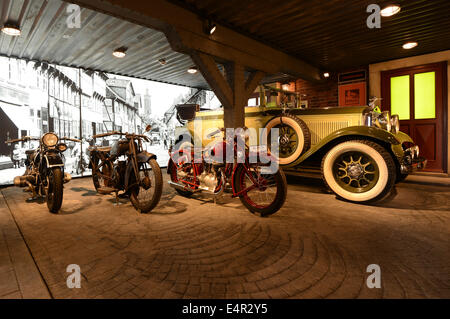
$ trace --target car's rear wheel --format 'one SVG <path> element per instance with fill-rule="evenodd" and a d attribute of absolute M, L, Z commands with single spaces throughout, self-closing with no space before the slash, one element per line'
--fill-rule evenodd
<path fill-rule="evenodd" d="M 353 140 L 341 143 L 335 146 L 323 157 L 321 169 L 323 178 L 328 187 L 339 197 L 354 202 L 366 203 L 379 200 L 386 196 L 392 189 L 396 180 L 396 169 L 394 161 L 389 152 L 382 146 L 374 142 L 366 140 Z"/>

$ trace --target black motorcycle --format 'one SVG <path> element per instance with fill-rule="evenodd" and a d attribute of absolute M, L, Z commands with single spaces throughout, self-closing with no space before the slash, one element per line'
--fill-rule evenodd
<path fill-rule="evenodd" d="M 144 150 L 142 141 L 150 142 L 149 138 L 144 135 L 116 132 L 94 135 L 93 138 L 97 138 L 111 136 L 117 136 L 124 137 L 114 142 L 112 147 L 102 147 L 94 146 L 89 148 L 90 158 L 90 163 L 89 168 L 92 168 L 92 176 L 94 185 L 98 193 L 103 194 L 108 194 L 115 193 L 117 202 L 119 197 L 118 192 L 123 191 L 122 196 L 130 197 L 132 203 L 136 210 L 142 213 L 146 213 L 152 210 L 159 202 L 162 192 L 162 175 L 161 170 L 156 160 L 156 155 L 149 153 Z"/>
<path fill-rule="evenodd" d="M 14 185 L 20 187 L 27 187 L 33 194 L 32 200 L 45 196 L 49 211 L 56 214 L 61 208 L 63 197 L 63 184 L 69 182 L 71 179 L 70 173 L 64 172 L 64 157 L 63 152 L 67 150 L 67 145 L 59 140 L 68 140 L 76 142 L 81 142 L 80 140 L 66 137 L 60 139 L 55 133 L 46 133 L 41 138 L 25 136 L 19 139 L 15 139 L 4 141 L 8 144 L 20 142 L 39 141 L 39 147 L 34 150 L 27 150 L 25 164 L 26 168 L 25 173 L 21 176 L 14 177 Z"/>

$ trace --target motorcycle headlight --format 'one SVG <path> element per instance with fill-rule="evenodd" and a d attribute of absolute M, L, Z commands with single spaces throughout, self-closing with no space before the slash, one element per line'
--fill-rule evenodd
<path fill-rule="evenodd" d="M 397 134 L 398 133 L 400 129 L 399 116 L 397 115 L 392 115 L 391 120 L 391 131 L 393 134 Z"/>
<path fill-rule="evenodd" d="M 391 130 L 391 120 L 390 116 L 389 111 L 384 111 L 380 114 L 379 115 L 377 121 L 377 126 L 390 132 Z"/>
<path fill-rule="evenodd" d="M 67 150 L 67 145 L 64 143 L 59 143 L 57 147 L 60 152 L 63 152 Z"/>
<path fill-rule="evenodd" d="M 42 141 L 45 146 L 50 147 L 56 146 L 58 142 L 58 138 L 56 134 L 52 133 L 47 133 L 42 137 Z"/>

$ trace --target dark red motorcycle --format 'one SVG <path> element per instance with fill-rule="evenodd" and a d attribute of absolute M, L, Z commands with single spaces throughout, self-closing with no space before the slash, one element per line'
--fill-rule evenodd
<path fill-rule="evenodd" d="M 264 161 L 259 160 L 255 161 L 251 160 L 257 158 L 259 152 L 252 150 L 244 143 L 239 143 L 238 139 L 244 137 L 236 135 L 232 140 L 224 137 L 223 141 L 216 143 L 213 147 L 200 150 L 196 161 L 195 148 L 180 148 L 172 153 L 168 165 L 168 173 L 171 179 L 169 183 L 181 196 L 190 197 L 193 193 L 202 191 L 217 196 L 223 193 L 227 185 L 231 185 L 232 197 L 239 197 L 241 201 L 248 210 L 263 217 L 276 213 L 284 204 L 287 194 L 287 185 L 286 178 L 281 168 L 274 169 L 272 163 L 277 159 L 266 152 L 266 157 Z M 226 150 L 233 150 L 231 161 L 226 154 Z M 224 131 L 223 129 L 209 134 L 212 136 Z M 240 145 L 244 146 L 244 151 L 240 151 Z"/>

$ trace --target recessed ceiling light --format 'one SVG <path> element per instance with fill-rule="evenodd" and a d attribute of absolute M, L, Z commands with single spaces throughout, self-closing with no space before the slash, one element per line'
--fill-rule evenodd
<path fill-rule="evenodd" d="M 11 23 L 5 23 L 1 30 L 4 33 L 11 36 L 19 36 L 21 33 L 20 27 L 18 25 Z"/>
<path fill-rule="evenodd" d="M 327 72 L 324 72 L 323 75 L 326 79 L 327 78 L 331 75 Z"/>
<path fill-rule="evenodd" d="M 125 47 L 121 47 L 116 49 L 112 53 L 114 57 L 118 58 L 122 58 L 126 56 L 126 52 L 127 48 Z"/>
<path fill-rule="evenodd" d="M 211 36 L 215 31 L 216 31 L 217 27 L 214 23 L 211 27 L 210 31 L 209 32 Z"/>
<path fill-rule="evenodd" d="M 204 33 L 208 35 L 212 35 L 217 29 L 217 25 L 210 20 L 206 20 L 203 27 L 204 29 Z"/>
<path fill-rule="evenodd" d="M 386 17 L 392 16 L 400 12 L 401 9 L 400 6 L 396 5 L 388 5 L 380 11 L 381 16 Z"/>
<path fill-rule="evenodd" d="M 167 63 L 167 61 L 163 58 L 159 59 L 158 62 L 162 65 L 166 65 Z"/>
<path fill-rule="evenodd" d="M 419 44 L 416 42 L 408 42 L 402 45 L 403 49 L 411 49 L 417 46 Z"/>
<path fill-rule="evenodd" d="M 188 73 L 193 74 L 197 73 L 198 70 L 197 67 L 190 67 L 187 71 Z"/>

